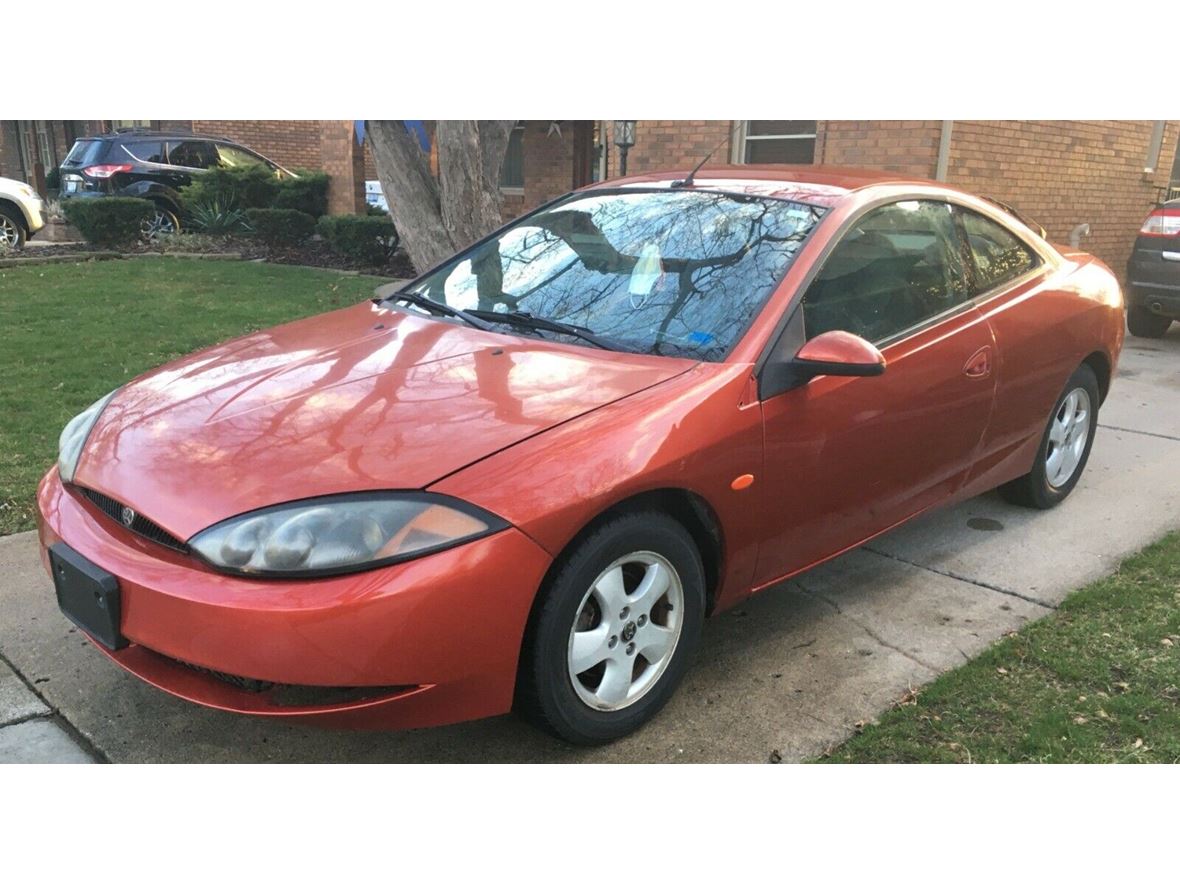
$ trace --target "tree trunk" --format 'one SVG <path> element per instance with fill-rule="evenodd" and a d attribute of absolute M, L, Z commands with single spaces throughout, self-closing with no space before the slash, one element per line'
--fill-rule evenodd
<path fill-rule="evenodd" d="M 499 179 L 513 121 L 437 121 L 435 135 L 438 151 L 439 177 L 436 182 L 430 171 L 427 154 L 422 151 L 415 135 L 409 132 L 402 121 L 367 121 L 366 129 L 370 137 L 379 179 L 404 248 L 418 271 L 422 273 L 501 225 Z"/>

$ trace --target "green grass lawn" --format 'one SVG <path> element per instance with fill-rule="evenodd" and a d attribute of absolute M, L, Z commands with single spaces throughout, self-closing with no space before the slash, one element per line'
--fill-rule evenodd
<path fill-rule="evenodd" d="M 61 264 L 0 270 L 0 535 L 33 528 L 33 499 L 37 482 L 56 457 L 58 435 L 67 420 L 106 392 L 141 373 L 193 350 L 282 322 L 352 304 L 371 296 L 378 279 L 287 266 L 231 261 L 197 261 L 164 257 L 77 264 Z"/>
<path fill-rule="evenodd" d="M 945 674 L 827 756 L 823 761 L 846 762 L 1180 762 L 1180 533 L 1174 533 L 1124 562 L 1117 573 L 1071 594 L 1055 613 L 1009 636 L 966 665 Z"/>

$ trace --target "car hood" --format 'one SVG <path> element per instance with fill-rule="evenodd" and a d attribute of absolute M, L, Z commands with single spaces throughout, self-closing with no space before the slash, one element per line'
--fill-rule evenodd
<path fill-rule="evenodd" d="M 262 331 L 189 356 L 144 375 L 119 390 L 96 422 L 80 459 L 74 482 L 120 500 L 178 537 L 186 539 L 207 526 L 234 515 L 280 502 L 350 491 L 421 488 L 484 457 L 570 419 L 685 372 L 693 361 L 604 351 L 490 332 L 368 303 Z"/>

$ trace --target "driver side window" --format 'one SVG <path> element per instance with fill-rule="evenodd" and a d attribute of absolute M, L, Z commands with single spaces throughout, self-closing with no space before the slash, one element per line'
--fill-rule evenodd
<path fill-rule="evenodd" d="M 859 219 L 832 251 L 803 298 L 805 332 L 808 339 L 827 331 L 842 330 L 856 334 L 873 343 L 880 343 L 966 302 L 971 296 L 963 250 L 949 203 L 910 200 L 887 205 L 869 212 Z"/>

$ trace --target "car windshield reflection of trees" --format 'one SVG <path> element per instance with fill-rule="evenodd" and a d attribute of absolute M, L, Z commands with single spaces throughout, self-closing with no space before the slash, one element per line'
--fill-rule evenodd
<path fill-rule="evenodd" d="M 824 210 L 803 203 L 714 192 L 650 192 L 591 194 L 574 198 L 520 222 L 460 260 L 441 267 L 411 291 L 461 309 L 524 313 L 583 327 L 629 351 L 721 360 L 772 292 Z"/>

